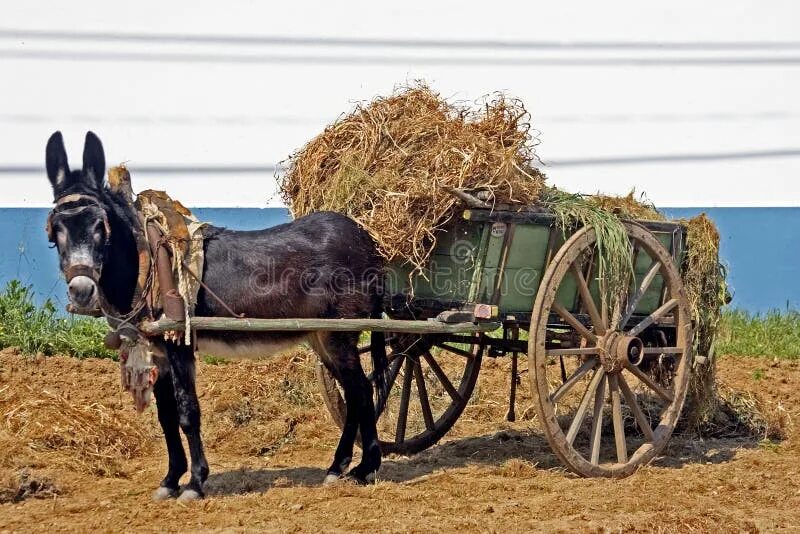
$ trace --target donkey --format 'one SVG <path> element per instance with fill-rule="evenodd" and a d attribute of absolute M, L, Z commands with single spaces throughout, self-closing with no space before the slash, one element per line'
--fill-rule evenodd
<path fill-rule="evenodd" d="M 205 262 L 195 315 L 200 316 L 230 316 L 221 302 L 250 318 L 379 318 L 382 311 L 383 262 L 369 234 L 345 216 L 330 212 L 318 212 L 278 226 L 256 231 L 236 231 L 210 225 L 203 230 Z M 74 309 L 85 310 L 100 307 L 110 321 L 132 311 L 138 272 L 136 233 L 145 229 L 124 194 L 105 184 L 105 155 L 100 139 L 92 132 L 86 133 L 81 171 L 70 171 L 61 132 L 54 132 L 46 145 L 46 168 L 56 202 L 50 218 L 51 233 L 68 286 L 68 297 Z M 225 357 L 259 357 L 307 340 L 343 389 L 347 410 L 345 426 L 323 483 L 331 483 L 345 477 L 364 484 L 373 480 L 382 460 L 377 434 L 372 384 L 362 368 L 357 345 L 359 332 L 227 332 L 195 332 L 198 351 Z M 153 386 L 159 421 L 165 436 L 169 462 L 167 473 L 152 498 L 191 500 L 204 498 L 203 486 L 210 473 L 201 438 L 201 417 L 195 383 L 195 354 L 192 346 L 153 338 L 165 356 L 155 358 L 159 374 Z M 385 400 L 385 372 L 388 365 L 383 334 L 372 332 L 371 349 L 378 402 Z M 179 431 L 187 438 L 191 462 L 191 478 L 181 492 L 179 481 L 189 468 Z M 360 430 L 363 452 L 361 462 L 345 474 L 353 457 L 354 440 Z"/>

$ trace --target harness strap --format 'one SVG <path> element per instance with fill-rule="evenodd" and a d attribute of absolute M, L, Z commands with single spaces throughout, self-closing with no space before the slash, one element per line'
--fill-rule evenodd
<path fill-rule="evenodd" d="M 59 207 L 65 204 L 73 203 L 83 201 L 87 201 L 92 205 L 100 209 L 103 213 L 103 219 L 104 229 L 108 238 L 111 234 L 111 229 L 107 214 L 105 209 L 98 199 L 94 196 L 75 193 L 61 197 L 55 201 L 53 210 L 48 215 L 46 223 L 46 233 L 50 242 L 54 242 L 52 223 L 52 219 Z M 65 213 L 78 212 L 89 207 L 88 205 L 65 211 Z"/>
<path fill-rule="evenodd" d="M 68 282 L 78 276 L 85 276 L 96 282 L 100 279 L 100 274 L 99 270 L 92 266 L 81 264 L 71 264 L 66 270 L 65 277 Z"/>

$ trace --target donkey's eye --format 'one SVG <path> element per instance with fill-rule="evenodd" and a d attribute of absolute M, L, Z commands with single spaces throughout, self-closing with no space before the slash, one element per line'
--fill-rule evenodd
<path fill-rule="evenodd" d="M 55 228 L 56 244 L 59 250 L 62 251 L 66 249 L 68 235 L 64 227 L 60 225 Z"/>
<path fill-rule="evenodd" d="M 102 241 L 104 232 L 103 225 L 97 222 L 94 227 L 92 233 L 93 239 L 96 245 Z"/>

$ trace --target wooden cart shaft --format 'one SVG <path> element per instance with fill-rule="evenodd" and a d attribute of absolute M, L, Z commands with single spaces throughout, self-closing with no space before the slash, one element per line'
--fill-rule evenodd
<path fill-rule="evenodd" d="M 373 331 L 426 334 L 469 333 L 489 332 L 497 329 L 501 326 L 499 322 L 491 322 L 445 323 L 433 320 L 353 319 L 327 319 L 305 318 L 273 319 L 197 317 L 191 319 L 190 327 L 195 330 L 234 331 L 339 331 L 350 332 Z M 169 331 L 180 331 L 185 329 L 185 323 L 164 318 L 156 321 L 144 323 L 139 327 L 144 333 L 150 335 L 163 333 Z"/>

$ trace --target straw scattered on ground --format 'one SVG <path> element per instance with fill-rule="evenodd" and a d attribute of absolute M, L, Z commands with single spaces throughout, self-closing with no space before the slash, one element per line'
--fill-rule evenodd
<path fill-rule="evenodd" d="M 725 385 L 769 408 L 777 408 L 796 424 L 786 426 L 788 438 L 781 442 L 760 442 L 761 437 L 706 439 L 675 435 L 663 457 L 626 480 L 580 479 L 566 472 L 549 447 L 535 418 L 513 423 L 503 422 L 508 400 L 509 359 L 484 359 L 477 396 L 441 445 L 412 457 L 386 457 L 377 485 L 324 488 L 320 485 L 340 435 L 319 397 L 303 411 L 314 415 L 296 425 L 295 438 L 266 456 L 247 451 L 239 435 L 221 436 L 234 407 L 216 404 L 238 393 L 250 396 L 254 407 L 282 406 L 292 414 L 290 394 L 306 399 L 316 394 L 317 384 L 301 353 L 289 353 L 268 362 L 244 362 L 214 365 L 198 362 L 197 372 L 204 433 L 211 470 L 206 501 L 185 505 L 151 502 L 150 495 L 167 471 L 167 456 L 161 435 L 152 452 L 120 461 L 129 478 L 86 473 L 67 467 L 74 450 L 34 451 L 11 473 L 10 494 L 26 498 L 0 505 L 0 531 L 187 531 L 296 531 L 319 530 L 408 532 L 413 530 L 510 531 L 649 532 L 791 530 L 797 523 L 800 494 L 797 424 L 800 417 L 800 361 L 786 360 L 771 363 L 768 353 L 761 358 L 721 357 L 718 376 Z M 28 398 L 28 387 L 60 393 L 77 403 L 89 398 L 110 407 L 118 403 L 119 364 L 108 360 L 81 360 L 60 356 L 31 360 L 0 350 L 0 381 Z M 21 469 L 30 469 L 30 479 L 54 484 L 58 494 L 21 492 Z M 117 417 L 134 416 L 147 427 L 158 425 L 153 409 L 136 416 L 127 395 L 115 410 Z M 527 373 L 519 387 L 518 414 L 534 402 Z M 253 418 L 240 426 L 256 441 L 260 435 L 260 419 Z M 296 392 L 288 394 L 281 384 L 287 376 Z M 212 445 L 208 442 L 213 434 L 222 437 Z M 274 437 L 263 435 L 265 445 Z"/>
<path fill-rule="evenodd" d="M 96 402 L 75 402 L 61 394 L 29 387 L 25 389 L 12 389 L 7 386 L 0 389 L 0 449 L 4 450 L 0 463 L 5 467 L 12 466 L 34 452 L 44 453 L 58 451 L 54 459 L 67 462 L 69 468 L 94 474 L 119 476 L 125 475 L 120 462 L 149 451 L 153 442 L 153 434 L 131 413 L 122 413 Z M 63 456 L 64 450 L 71 453 L 67 460 Z"/>

